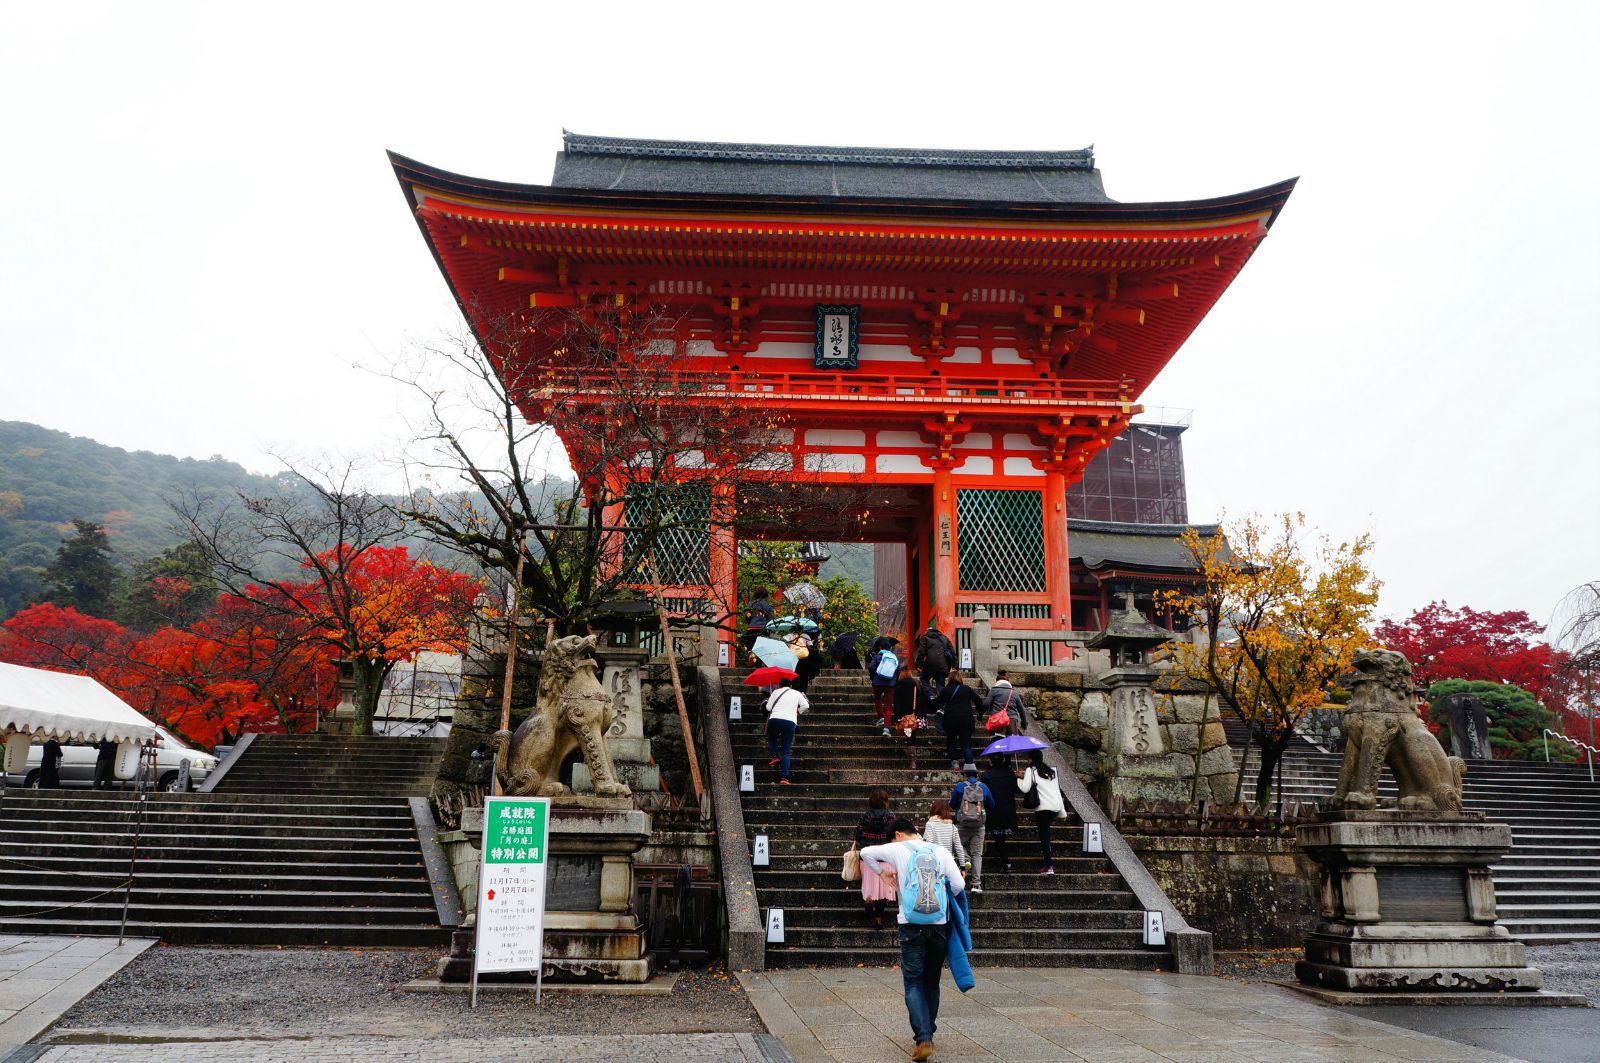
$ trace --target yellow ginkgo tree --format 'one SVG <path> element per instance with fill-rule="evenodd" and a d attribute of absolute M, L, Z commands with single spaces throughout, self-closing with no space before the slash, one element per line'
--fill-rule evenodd
<path fill-rule="evenodd" d="M 1369 534 L 1339 544 L 1307 527 L 1303 514 L 1288 514 L 1270 519 L 1252 517 L 1236 521 L 1209 537 L 1187 529 L 1183 538 L 1199 581 L 1189 593 L 1173 595 L 1171 604 L 1193 616 L 1198 638 L 1174 645 L 1174 659 L 1179 673 L 1208 683 L 1250 727 L 1250 741 L 1261 749 L 1254 799 L 1264 805 L 1273 793 L 1273 778 L 1285 748 L 1305 717 L 1324 702 L 1328 688 L 1351 668 L 1355 653 L 1371 643 L 1368 631 L 1380 584 L 1367 566 L 1373 543 Z"/>

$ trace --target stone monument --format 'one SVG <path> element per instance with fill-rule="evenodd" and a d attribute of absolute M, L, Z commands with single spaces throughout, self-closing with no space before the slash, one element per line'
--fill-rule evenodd
<path fill-rule="evenodd" d="M 655 627 L 657 615 L 652 604 L 645 601 L 619 601 L 606 604 L 595 616 L 591 625 L 600 632 L 594 652 L 598 661 L 601 686 L 610 694 L 613 704 L 613 721 L 606 731 L 606 741 L 617 777 L 637 795 L 659 792 L 661 775 L 645 730 L 645 667 L 651 654 L 641 643 L 641 633 L 645 626 Z M 592 779 L 586 763 L 572 765 L 572 789 L 578 793 L 593 792 Z"/>
<path fill-rule="evenodd" d="M 1498 924 L 1490 865 L 1512 846 L 1510 826 L 1484 822 L 1481 814 L 1461 811 L 1462 761 L 1448 756 L 1415 711 L 1409 662 L 1397 652 L 1370 650 L 1359 652 L 1344 721 L 1349 738 L 1336 792 L 1316 821 L 1297 829 L 1297 843 L 1318 864 L 1320 873 L 1320 920 L 1305 941 L 1305 958 L 1295 966 L 1303 990 L 1338 1003 L 1433 1001 L 1470 994 L 1474 1003 L 1572 1003 L 1558 995 L 1541 993 L 1542 973 L 1526 964 L 1525 947 Z M 1394 808 L 1379 808 L 1379 774 L 1387 765 L 1399 788 Z"/>
<path fill-rule="evenodd" d="M 549 796 L 552 806 L 550 829 L 551 867 L 545 906 L 545 974 L 548 981 L 638 983 L 649 980 L 653 966 L 645 929 L 634 904 L 632 858 L 651 838 L 651 816 L 635 809 L 630 787 L 617 777 L 608 734 L 618 722 L 619 700 L 598 678 L 596 650 L 602 635 L 573 636 L 551 641 L 541 657 L 537 704 L 514 732 L 498 731 L 490 742 L 496 752 L 495 776 L 503 793 L 513 796 Z M 461 981 L 470 974 L 470 957 L 459 940 L 439 966 L 442 981 Z M 580 756 L 593 792 L 576 793 L 560 780 L 564 763 L 575 754 Z M 479 847 L 483 832 L 483 808 L 464 810 L 461 830 Z M 469 882 L 457 880 L 461 895 L 476 897 L 476 862 Z"/>
<path fill-rule="evenodd" d="M 1459 692 L 1444 699 L 1444 706 L 1449 715 L 1452 748 L 1455 755 L 1465 760 L 1492 759 L 1489 736 L 1489 722 L 1483 702 L 1475 694 Z"/>

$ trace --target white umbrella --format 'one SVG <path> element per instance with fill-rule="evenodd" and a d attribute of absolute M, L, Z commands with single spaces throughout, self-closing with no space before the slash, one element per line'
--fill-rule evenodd
<path fill-rule="evenodd" d="M 784 592 L 785 599 L 803 609 L 822 609 L 825 604 L 825 599 L 821 591 L 812 584 L 804 582 L 798 582 L 788 587 Z"/>

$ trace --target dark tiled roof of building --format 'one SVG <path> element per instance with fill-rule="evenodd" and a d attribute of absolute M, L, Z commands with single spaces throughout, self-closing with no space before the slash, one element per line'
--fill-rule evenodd
<path fill-rule="evenodd" d="M 722 195 L 756 195 L 1026 203 L 1108 203 L 1091 148 L 1065 151 L 993 151 L 830 147 L 647 140 L 585 136 L 566 132 L 563 151 L 558 154 L 552 187 L 637 192 L 677 192 Z"/>
<path fill-rule="evenodd" d="M 1071 558 L 1091 570 L 1110 568 L 1150 569 L 1168 571 L 1190 571 L 1194 568 L 1192 557 L 1180 538 L 1189 525 L 1160 525 L 1107 522 L 1069 519 L 1069 551 Z M 1203 538 L 1218 533 L 1217 525 L 1191 525 Z"/>

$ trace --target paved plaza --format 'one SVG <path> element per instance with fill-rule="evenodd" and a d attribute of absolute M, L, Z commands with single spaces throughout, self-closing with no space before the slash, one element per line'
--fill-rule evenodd
<path fill-rule="evenodd" d="M 55 1022 L 73 1005 L 155 943 L 151 940 L 132 939 L 119 946 L 115 938 L 80 938 L 61 936 L 34 937 L 0 934 L 0 1058 L 37 1036 Z"/>
<path fill-rule="evenodd" d="M 897 968 L 786 970 L 732 977 L 719 971 L 685 972 L 670 995 L 614 997 L 552 993 L 536 1008 L 529 993 L 491 993 L 471 1012 L 460 995 L 404 993 L 400 987 L 431 963 L 432 950 L 149 948 L 143 941 L 117 949 L 112 939 L 0 937 L 0 1001 L 15 1002 L 0 1029 L 8 1035 L 0 1063 L 162 1063 L 200 1059 L 229 1063 L 307 1060 L 360 1063 L 457 1063 L 461 1060 L 606 1060 L 612 1063 L 755 1063 L 895 1063 L 912 1051 Z M 1600 1058 L 1600 1010 L 1569 1008 L 1332 1008 L 1265 981 L 1107 970 L 980 967 L 977 989 L 963 996 L 945 979 L 935 1059 L 1131 1063 L 1385 1063 L 1397 1060 L 1526 1061 L 1557 1063 Z M 1570 947 L 1559 972 L 1566 988 L 1595 988 L 1593 949 Z"/>
<path fill-rule="evenodd" d="M 552 1036 L 419 1040 L 397 1037 L 235 1039 L 207 1041 L 174 1041 L 156 1044 L 78 1044 L 41 1047 L 37 1054 L 26 1057 L 30 1063 L 124 1063 L 266 1063 L 270 1061 L 305 1060 L 321 1063 L 493 1063 L 497 1061 L 570 1061 L 604 1060 L 608 1063 L 766 1063 L 785 1058 L 766 1035 L 710 1033 L 595 1036 Z"/>
<path fill-rule="evenodd" d="M 946 979 L 935 1043 L 937 1063 L 967 1061 L 1094 1061 L 1098 1063 L 1385 1063 L 1402 1060 L 1497 1062 L 1517 1058 L 1376 1022 L 1355 1010 L 1324 1007 L 1286 989 L 1209 977 L 1079 969 L 980 968 L 975 989 L 964 996 Z M 758 1013 L 797 1063 L 880 1063 L 908 1059 L 913 1048 L 897 968 L 859 969 L 779 971 L 740 976 Z M 1535 1016 L 1547 1009 L 1500 1009 Z M 1554 1063 L 1554 1057 L 1530 1056 L 1538 1063 Z"/>

